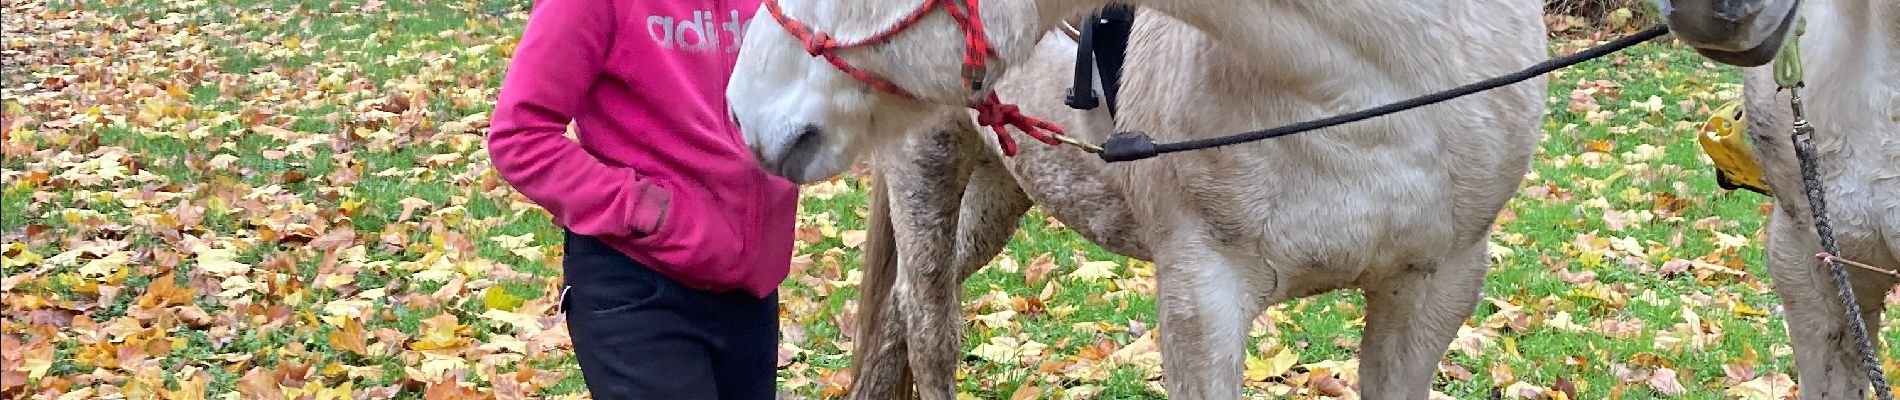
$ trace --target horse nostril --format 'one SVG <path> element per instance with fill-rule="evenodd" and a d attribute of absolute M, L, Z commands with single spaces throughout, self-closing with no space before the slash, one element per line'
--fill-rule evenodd
<path fill-rule="evenodd" d="M 1735 23 L 1744 21 L 1760 13 L 1766 6 L 1763 1 L 1743 0 L 1729 0 L 1723 2 L 1716 15 L 1717 18 L 1725 22 Z"/>
<path fill-rule="evenodd" d="M 789 172 L 800 170 L 808 163 L 817 156 L 818 149 L 822 147 L 826 139 L 817 125 L 813 124 L 808 124 L 801 127 L 795 132 L 791 142 L 780 155 L 777 167 L 781 176 L 790 177 Z"/>
<path fill-rule="evenodd" d="M 808 154 L 816 150 L 825 143 L 825 137 L 823 129 L 819 129 L 819 125 L 811 125 L 811 123 L 807 123 L 802 127 L 798 127 L 798 133 L 792 137 L 792 146 L 787 146 L 787 149 L 790 154 Z"/>
<path fill-rule="evenodd" d="M 801 141 L 819 133 L 821 129 L 816 124 L 806 124 L 800 128 L 797 134 L 797 140 Z"/>
<path fill-rule="evenodd" d="M 806 124 L 798 129 L 794 136 L 793 140 L 788 147 L 788 151 L 794 153 L 809 152 L 824 142 L 822 131 L 816 124 Z"/>

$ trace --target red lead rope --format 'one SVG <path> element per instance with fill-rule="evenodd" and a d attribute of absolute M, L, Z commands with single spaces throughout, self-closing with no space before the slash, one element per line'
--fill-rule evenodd
<path fill-rule="evenodd" d="M 961 0 L 962 4 L 949 0 L 927 0 L 919 7 L 892 26 L 867 38 L 852 43 L 840 43 L 824 33 L 814 31 L 804 24 L 785 15 L 776 0 L 762 0 L 763 5 L 779 24 L 803 44 L 809 54 L 824 58 L 837 69 L 880 91 L 901 97 L 915 99 L 913 95 L 892 82 L 850 65 L 837 54 L 838 50 L 885 42 L 903 29 L 918 22 L 933 8 L 942 7 L 964 29 L 966 45 L 963 74 L 967 88 L 983 91 L 987 57 L 996 57 L 995 51 L 986 40 L 978 11 L 979 0 Z M 1023 115 L 1014 105 L 1003 104 L 992 93 L 967 107 L 977 111 L 978 125 L 990 127 L 995 133 L 1002 151 L 1006 156 L 1015 156 L 1018 148 L 1004 127 L 1015 127 L 1030 136 L 1050 145 L 1062 143 L 1057 138 L 1065 133 L 1055 124 Z"/>

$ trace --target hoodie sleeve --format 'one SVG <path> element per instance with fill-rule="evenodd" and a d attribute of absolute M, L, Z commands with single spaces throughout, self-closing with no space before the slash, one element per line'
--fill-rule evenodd
<path fill-rule="evenodd" d="M 516 190 L 551 213 L 555 223 L 581 234 L 640 236 L 656 229 L 670 199 L 668 192 L 629 168 L 605 164 L 564 135 L 568 125 L 583 105 L 593 83 L 600 76 L 615 34 L 615 2 L 596 0 L 536 0 L 500 88 L 486 144 L 492 162 L 501 177 Z"/>

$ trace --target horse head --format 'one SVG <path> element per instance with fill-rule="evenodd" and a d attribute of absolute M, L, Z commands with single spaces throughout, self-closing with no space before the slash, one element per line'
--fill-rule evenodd
<path fill-rule="evenodd" d="M 1793 28 L 1801 0 L 1656 0 L 1668 26 L 1676 36 L 1699 53 L 1716 62 L 1743 67 L 1760 66 L 1772 61 Z"/>
<path fill-rule="evenodd" d="M 1053 10 L 1070 6 L 1027 0 L 926 0 L 904 1 L 864 0 L 766 0 L 754 20 L 765 25 L 748 28 L 727 92 L 733 116 L 762 169 L 801 184 L 826 179 L 843 172 L 864 154 L 917 128 L 935 124 L 967 107 L 989 106 L 992 111 L 1008 108 L 995 102 L 987 85 L 1002 76 L 1011 61 L 1027 58 L 1040 37 L 1072 12 Z"/>

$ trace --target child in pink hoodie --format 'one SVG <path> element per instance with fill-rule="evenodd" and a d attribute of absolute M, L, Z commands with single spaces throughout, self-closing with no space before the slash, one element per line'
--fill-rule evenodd
<path fill-rule="evenodd" d="M 747 18 L 758 8 L 759 0 L 536 0 L 499 92 L 487 144 L 494 167 L 512 187 L 547 210 L 566 231 L 562 304 L 586 384 L 595 398 L 684 399 L 768 399 L 776 392 L 777 288 L 788 272 L 797 202 L 797 186 L 758 168 L 729 114 L 724 93 Z M 571 120 L 578 143 L 563 136 Z"/>

